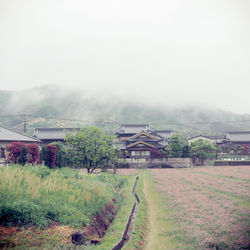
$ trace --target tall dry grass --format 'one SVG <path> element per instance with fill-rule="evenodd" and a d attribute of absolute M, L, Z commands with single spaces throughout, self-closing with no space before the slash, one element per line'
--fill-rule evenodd
<path fill-rule="evenodd" d="M 24 166 L 14 165 L 12 166 L 4 167 L 0 167 L 0 220 L 3 225 L 15 225 L 19 226 L 32 225 L 36 225 L 41 227 L 45 227 L 52 221 L 56 221 L 62 224 L 70 224 L 73 226 L 80 226 L 88 224 L 91 218 L 99 212 L 104 205 L 114 198 L 118 201 L 121 199 L 120 195 L 115 191 L 116 187 L 120 185 L 126 181 L 126 177 L 112 175 L 109 173 L 103 173 L 96 175 L 92 175 L 80 173 L 73 169 L 65 168 L 54 170 L 49 169 L 44 166 L 38 166 L 34 167 L 28 165 Z"/>

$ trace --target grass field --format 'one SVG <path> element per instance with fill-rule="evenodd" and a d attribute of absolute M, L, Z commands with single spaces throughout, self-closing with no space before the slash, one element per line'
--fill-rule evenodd
<path fill-rule="evenodd" d="M 181 169 L 150 169 L 146 170 L 130 169 L 119 169 L 116 175 L 109 173 L 100 173 L 96 175 L 91 175 L 71 169 L 50 170 L 43 167 L 25 167 L 11 166 L 6 168 L 0 168 L 0 214 L 1 218 L 0 235 L 0 248 L 12 248 L 22 249 L 30 247 L 57 248 L 73 247 L 70 236 L 74 228 L 81 228 L 88 225 L 93 217 L 111 200 L 115 198 L 120 206 L 117 214 L 107 231 L 99 246 L 83 246 L 79 249 L 110 249 L 120 240 L 135 198 L 131 193 L 136 176 L 140 176 L 137 191 L 141 200 L 131 240 L 125 245 L 124 249 L 210 249 L 249 249 L 250 221 L 250 166 L 224 167 L 212 167 Z"/>
<path fill-rule="evenodd" d="M 154 188 L 155 195 L 158 191 L 164 200 L 160 200 L 155 208 L 161 207 L 165 212 L 155 215 L 163 220 L 158 223 L 162 228 L 162 221 L 165 220 L 166 222 L 162 229 L 162 237 L 158 235 L 157 241 L 162 241 L 168 237 L 171 243 L 175 242 L 175 246 L 168 245 L 162 246 L 157 249 L 175 249 L 179 248 L 184 249 L 249 249 L 250 245 L 249 237 L 250 233 L 250 167 L 246 166 L 240 167 L 213 167 L 189 169 L 157 169 L 149 170 L 153 178 Z M 157 227 L 157 221 L 155 226 Z"/>
<path fill-rule="evenodd" d="M 121 192 L 123 187 L 132 186 L 132 179 L 126 176 L 114 175 L 110 173 L 101 173 L 97 175 L 92 175 L 80 173 L 76 170 L 67 168 L 55 170 L 49 169 L 43 166 L 24 166 L 14 165 L 0 168 L 0 248 L 7 247 L 19 247 L 23 248 L 40 246 L 44 244 L 48 246 L 51 242 L 55 244 L 70 244 L 70 237 L 73 229 L 81 229 L 91 224 L 95 216 L 99 216 L 106 204 L 119 207 L 123 201 L 123 197 L 126 192 Z"/>

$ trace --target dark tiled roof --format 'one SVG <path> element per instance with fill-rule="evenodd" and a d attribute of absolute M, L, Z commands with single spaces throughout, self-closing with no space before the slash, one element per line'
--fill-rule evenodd
<path fill-rule="evenodd" d="M 146 132 L 150 130 L 150 128 L 148 124 L 122 124 L 118 132 L 116 133 L 121 134 L 119 133 L 124 134 L 136 134 L 142 131 L 145 131 Z"/>
<path fill-rule="evenodd" d="M 41 140 L 64 140 L 66 136 L 66 132 L 72 132 L 76 130 L 77 130 L 78 132 L 79 128 L 36 128 L 33 134 L 33 136 Z"/>
<path fill-rule="evenodd" d="M 201 137 L 209 139 L 213 139 L 212 136 L 196 135 L 198 136 L 194 136 L 187 139 L 190 140 Z"/>
<path fill-rule="evenodd" d="M 227 132 L 226 133 L 226 139 L 230 140 L 232 142 L 250 142 L 250 131 L 229 131 Z"/>
<path fill-rule="evenodd" d="M 126 141 L 126 148 L 132 147 L 130 146 L 132 145 L 136 145 L 141 143 L 139 142 L 143 143 L 141 144 L 150 145 L 156 148 L 163 148 L 161 147 L 165 146 L 157 141 L 147 141 L 141 140 L 143 141 L 136 141 L 134 142 Z"/>
<path fill-rule="evenodd" d="M 23 134 L 7 128 L 0 126 L 0 141 L 13 141 L 30 142 L 39 142 L 39 140 L 32 137 L 27 136 Z"/>
<path fill-rule="evenodd" d="M 164 138 L 170 138 L 173 134 L 173 130 L 157 130 L 155 131 L 157 135 L 159 135 Z"/>

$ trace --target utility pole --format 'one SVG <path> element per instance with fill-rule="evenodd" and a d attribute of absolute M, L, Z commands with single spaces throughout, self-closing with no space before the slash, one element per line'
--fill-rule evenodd
<path fill-rule="evenodd" d="M 27 118 L 33 116 L 29 114 L 24 113 L 26 114 L 19 115 L 23 118 L 22 119 L 24 124 L 24 133 L 28 132 L 27 131 Z"/>
<path fill-rule="evenodd" d="M 23 118 L 22 119 L 23 125 L 24 125 L 23 132 L 26 133 L 27 131 L 27 122 L 28 118 L 32 116 L 32 115 L 25 113 L 24 114 L 16 115 L 0 115 L 2 117 L 16 117 L 14 116 L 19 117 Z"/>

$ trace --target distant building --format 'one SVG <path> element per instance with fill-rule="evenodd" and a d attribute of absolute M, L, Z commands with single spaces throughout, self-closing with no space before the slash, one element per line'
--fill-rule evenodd
<path fill-rule="evenodd" d="M 57 141 L 64 142 L 66 137 L 66 133 L 68 132 L 69 133 L 80 130 L 80 128 L 37 128 L 34 130 L 33 137 L 38 139 L 40 140 L 42 145 L 48 144 Z"/>
<path fill-rule="evenodd" d="M 234 144 L 243 144 L 250 145 L 250 131 L 227 131 L 225 137 L 226 140 Z"/>
<path fill-rule="evenodd" d="M 234 155 L 249 155 L 250 153 L 250 131 L 227 131 L 225 134 L 225 139 L 221 145 L 220 146 L 221 149 L 223 153 Z"/>
<path fill-rule="evenodd" d="M 13 142 L 22 142 L 27 144 L 32 143 L 39 143 L 40 141 L 39 139 L 24 135 L 24 134 L 17 132 L 11 129 L 0 126 L 0 147 L 4 147 L 9 144 Z"/>
<path fill-rule="evenodd" d="M 32 137 L 27 136 L 21 133 L 15 131 L 11 129 L 0 126 L 0 158 L 5 158 L 5 147 L 10 144 L 14 142 L 22 142 L 26 144 L 35 143 L 40 143 L 40 140 Z"/>
<path fill-rule="evenodd" d="M 173 130 L 151 130 L 149 124 L 122 124 L 120 128 L 116 133 L 116 138 L 115 142 L 120 150 L 120 156 L 123 158 L 156 158 L 161 157 L 160 150 L 164 148 L 168 145 L 168 140 L 173 134 Z"/>
<path fill-rule="evenodd" d="M 187 139 L 189 145 L 191 145 L 192 142 L 199 140 L 208 141 L 215 144 L 220 144 L 224 142 L 225 140 L 225 138 L 221 136 L 210 136 L 196 135 L 198 136 L 191 137 Z"/>
<path fill-rule="evenodd" d="M 223 135 L 225 136 L 203 136 L 201 135 L 188 138 L 188 144 L 191 145 L 191 143 L 197 140 L 204 140 L 209 141 L 220 147 L 222 155 L 223 154 L 230 154 L 234 155 L 249 154 L 250 152 L 249 150 L 250 146 L 250 131 L 228 131 Z"/>

